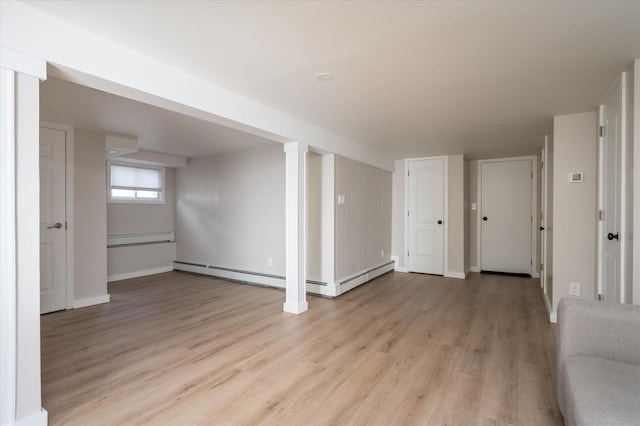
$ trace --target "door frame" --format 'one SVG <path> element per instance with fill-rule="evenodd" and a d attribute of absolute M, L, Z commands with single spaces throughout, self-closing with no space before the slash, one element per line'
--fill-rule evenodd
<path fill-rule="evenodd" d="M 538 155 L 512 157 L 492 159 L 478 160 L 477 175 L 477 211 L 482 212 L 482 164 L 487 163 L 504 162 L 524 160 L 532 160 L 532 177 L 531 198 L 532 202 L 531 207 L 531 216 L 535 219 L 531 221 L 531 257 L 532 255 L 531 276 L 534 278 L 539 278 L 538 252 L 538 233 L 540 221 L 538 211 Z M 478 268 L 482 271 L 482 233 L 481 216 L 478 212 L 476 220 L 477 222 L 477 260 Z"/>
<path fill-rule="evenodd" d="M 404 231 L 404 245 L 405 269 L 409 270 L 409 260 L 406 255 L 409 249 L 409 224 L 407 218 L 407 213 L 409 209 L 409 188 L 408 175 L 410 162 L 418 161 L 442 159 L 444 164 L 443 169 L 443 219 L 444 223 L 443 236 L 443 277 L 449 276 L 448 257 L 448 156 L 443 156 L 423 157 L 404 159 L 404 209 L 403 213 Z"/>
<path fill-rule="evenodd" d="M 629 72 L 623 72 L 615 81 L 607 93 L 602 99 L 598 109 L 598 127 L 604 126 L 605 114 L 604 103 L 618 84 L 620 84 L 621 96 L 620 114 L 621 126 L 621 135 L 620 148 L 621 152 L 620 171 L 620 203 L 618 207 L 620 211 L 620 227 L 619 231 L 620 259 L 618 271 L 620 294 L 620 303 L 632 303 L 627 294 L 628 280 L 633 280 L 633 274 L 626 274 L 629 253 L 632 249 L 630 240 L 633 230 L 633 215 L 628 214 L 628 190 L 633 188 L 633 178 L 628 175 L 627 165 L 629 160 L 627 129 L 629 118 L 627 100 Z M 597 282 L 597 300 L 604 294 L 604 237 L 605 233 L 604 222 L 601 218 L 600 213 L 605 211 L 604 190 L 606 186 L 604 156 L 604 137 L 598 133 L 598 193 L 597 200 L 598 213 L 597 228 L 598 232 L 597 239 L 597 272 L 596 276 Z"/>
<path fill-rule="evenodd" d="M 73 245 L 74 239 L 74 232 L 73 209 L 74 205 L 73 190 L 73 158 L 74 138 L 73 127 L 56 123 L 41 121 L 38 127 L 44 127 L 56 130 L 64 131 L 66 133 L 65 144 L 65 186 L 66 198 L 65 202 L 66 230 L 65 234 L 66 250 L 65 256 L 66 260 L 65 266 L 66 270 L 66 283 L 65 308 L 68 310 L 74 308 L 74 249 Z"/>
<path fill-rule="evenodd" d="M 541 151 L 540 162 L 540 203 L 539 217 L 538 219 L 540 223 L 539 229 L 540 243 L 539 250 L 540 258 L 538 264 L 540 272 L 540 286 L 544 293 L 546 277 L 545 271 L 546 265 L 545 263 L 547 246 L 546 241 L 546 235 L 543 230 L 546 230 L 547 219 L 546 208 L 547 187 L 546 178 L 546 152 L 548 135 L 545 135 L 545 139 L 544 146 Z"/>

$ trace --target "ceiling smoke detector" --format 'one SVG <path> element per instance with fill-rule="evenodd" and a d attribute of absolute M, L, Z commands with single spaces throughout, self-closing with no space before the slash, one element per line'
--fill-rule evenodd
<path fill-rule="evenodd" d="M 327 82 L 333 80 L 334 76 L 332 74 L 324 72 L 322 72 L 315 75 L 316 79 L 323 82 Z"/>

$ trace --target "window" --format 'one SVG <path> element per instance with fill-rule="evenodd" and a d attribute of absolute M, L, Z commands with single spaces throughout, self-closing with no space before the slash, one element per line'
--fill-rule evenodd
<path fill-rule="evenodd" d="M 121 164 L 109 162 L 107 167 L 108 171 L 108 202 L 145 203 L 164 203 L 164 168 L 158 167 Z"/>

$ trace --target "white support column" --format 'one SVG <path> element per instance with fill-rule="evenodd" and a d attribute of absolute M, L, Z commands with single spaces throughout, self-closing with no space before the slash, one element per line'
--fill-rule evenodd
<path fill-rule="evenodd" d="M 285 185 L 286 193 L 285 205 L 286 255 L 286 300 L 283 307 L 284 312 L 299 314 L 309 309 L 306 299 L 306 228 L 305 224 L 306 218 L 306 175 L 307 145 L 299 142 L 292 142 L 284 144 L 284 149 L 286 157 Z"/>
<path fill-rule="evenodd" d="M 39 213 L 39 80 L 46 78 L 46 62 L 0 46 L 0 259 L 0 361 L 0 424 L 5 425 L 47 426 L 47 412 L 41 406 L 40 343 L 40 326 Z"/>

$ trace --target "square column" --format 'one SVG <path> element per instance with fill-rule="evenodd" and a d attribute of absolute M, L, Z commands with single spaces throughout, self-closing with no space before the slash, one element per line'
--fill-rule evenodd
<path fill-rule="evenodd" d="M 308 304 L 306 300 L 306 228 L 305 224 L 306 218 L 306 163 L 308 148 L 306 144 L 298 142 L 292 142 L 284 144 L 284 149 L 286 157 L 285 174 L 285 221 L 286 267 L 286 298 L 283 308 L 285 312 L 300 314 L 308 309 Z"/>

